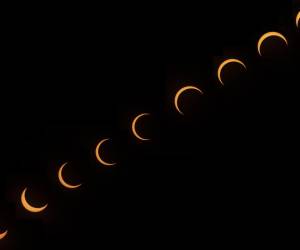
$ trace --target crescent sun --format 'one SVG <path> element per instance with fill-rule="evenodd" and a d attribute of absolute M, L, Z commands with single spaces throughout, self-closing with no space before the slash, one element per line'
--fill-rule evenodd
<path fill-rule="evenodd" d="M 277 32 L 268 32 L 266 33 L 260 37 L 260 38 L 257 45 L 258 52 L 260 56 L 262 56 L 261 51 L 261 46 L 265 39 L 272 37 L 278 37 L 282 39 L 286 44 L 287 45 L 288 45 L 288 41 L 287 40 L 281 33 Z"/>
<path fill-rule="evenodd" d="M 150 140 L 149 138 L 145 138 L 139 135 L 136 130 L 136 124 L 137 122 L 141 117 L 151 115 L 148 113 L 144 113 L 140 114 L 133 119 L 135 120 L 133 120 L 131 128 L 132 128 L 132 131 L 135 137 L 143 141 Z"/>
<path fill-rule="evenodd" d="M 298 29 L 299 27 L 300 15 L 300 11 L 299 11 L 296 17 L 296 25 Z"/>
<path fill-rule="evenodd" d="M 96 147 L 95 151 L 95 155 L 98 161 L 102 164 L 106 166 L 112 166 L 116 164 L 117 163 L 112 162 L 112 163 L 107 162 L 102 159 L 100 155 L 100 148 L 103 143 L 109 140 L 108 138 L 106 139 L 104 139 L 99 142 Z"/>
<path fill-rule="evenodd" d="M 83 184 L 73 185 L 72 185 L 66 182 L 63 177 L 62 173 L 64 168 L 68 163 L 67 162 L 63 164 L 60 168 L 58 172 L 58 178 L 60 183 L 65 187 L 69 189 L 75 189 L 81 186 Z"/>
<path fill-rule="evenodd" d="M 29 204 L 26 199 L 26 194 L 27 188 L 25 188 L 22 193 L 21 198 L 21 202 L 24 208 L 30 212 L 35 213 L 41 212 L 47 208 L 48 204 L 45 205 L 41 207 L 35 207 Z"/>
<path fill-rule="evenodd" d="M 199 92 L 201 94 L 203 94 L 203 92 L 198 88 L 194 86 L 187 86 L 183 87 L 179 90 L 178 91 L 175 96 L 174 100 L 174 104 L 177 111 L 182 115 L 184 115 L 184 114 L 180 109 L 178 105 L 178 100 L 181 94 L 186 91 L 189 90 L 195 90 Z"/>
<path fill-rule="evenodd" d="M 0 240 L 4 239 L 7 235 L 8 234 L 8 230 L 7 230 L 2 233 L 0 233 Z"/>
<path fill-rule="evenodd" d="M 221 63 L 218 69 L 218 78 L 221 84 L 224 85 L 223 80 L 222 82 L 222 78 L 221 76 L 222 70 L 227 64 L 232 63 L 237 63 L 241 65 L 246 69 L 247 69 L 246 65 L 240 60 L 232 58 L 231 59 L 227 59 Z"/>

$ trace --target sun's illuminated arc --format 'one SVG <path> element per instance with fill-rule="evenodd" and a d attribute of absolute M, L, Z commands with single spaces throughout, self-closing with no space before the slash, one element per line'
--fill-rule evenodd
<path fill-rule="evenodd" d="M 198 88 L 194 86 L 187 86 L 183 87 L 179 90 L 178 91 L 175 96 L 174 100 L 174 104 L 177 111 L 182 115 L 184 115 L 184 114 L 180 109 L 178 105 L 178 100 L 181 94 L 186 91 L 189 90 L 193 90 L 197 91 L 201 94 L 203 94 L 203 92 Z"/>
<path fill-rule="evenodd" d="M 7 235 L 8 234 L 8 230 L 7 230 L 2 233 L 0 233 L 0 240 L 4 239 Z"/>
<path fill-rule="evenodd" d="M 69 189 L 75 189 L 81 186 L 83 184 L 73 185 L 72 185 L 66 182 L 63 177 L 62 173 L 64 168 L 68 163 L 67 162 L 63 164 L 60 168 L 58 172 L 58 178 L 60 183 L 65 187 Z"/>
<path fill-rule="evenodd" d="M 240 60 L 232 58 L 231 59 L 227 59 L 221 63 L 218 69 L 218 78 L 221 84 L 224 85 L 224 82 L 222 81 L 221 72 L 222 74 L 222 69 L 227 65 L 230 63 L 237 63 L 241 65 L 246 69 L 247 69 L 246 65 Z"/>
<path fill-rule="evenodd" d="M 260 56 L 262 56 L 261 52 L 261 48 L 262 44 L 265 40 L 266 39 L 272 37 L 278 37 L 282 39 L 286 44 L 287 45 L 288 45 L 288 41 L 287 40 L 281 33 L 277 32 L 268 32 L 266 33 L 260 37 L 260 38 L 257 45 L 258 52 Z"/>
<path fill-rule="evenodd" d="M 140 114 L 133 119 L 135 120 L 133 120 L 131 128 L 132 128 L 132 131 L 135 137 L 143 141 L 151 140 L 149 138 L 145 138 L 139 135 L 136 129 L 136 124 L 137 122 L 141 117 L 151 115 L 148 113 L 143 113 L 141 114 Z"/>
<path fill-rule="evenodd" d="M 296 25 L 298 29 L 299 27 L 300 15 L 300 11 L 299 11 L 296 17 Z"/>
<path fill-rule="evenodd" d="M 117 164 L 113 162 L 111 163 L 107 162 L 102 159 L 100 155 L 100 148 L 102 145 L 104 143 L 109 140 L 108 138 L 106 139 L 104 139 L 99 142 L 96 147 L 95 151 L 95 155 L 98 161 L 102 164 L 106 166 L 112 166 Z"/>
<path fill-rule="evenodd" d="M 25 188 L 22 193 L 21 198 L 21 202 L 24 208 L 30 212 L 34 213 L 38 213 L 41 212 L 47 208 L 48 204 L 45 205 L 41 207 L 35 207 L 29 204 L 26 199 L 26 194 L 27 188 Z"/>

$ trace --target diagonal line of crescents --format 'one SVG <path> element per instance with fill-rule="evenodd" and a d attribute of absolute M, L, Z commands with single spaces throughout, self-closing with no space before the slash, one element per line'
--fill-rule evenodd
<path fill-rule="evenodd" d="M 270 39 L 275 37 L 281 39 L 286 46 L 288 46 L 288 39 L 284 35 L 280 33 L 275 31 L 271 31 L 264 34 L 260 37 L 257 43 L 257 52 L 259 56 L 263 56 L 263 47 L 265 39 Z M 196 86 L 188 85 L 180 88 L 176 93 L 174 97 L 174 108 L 180 115 L 184 115 L 182 108 L 180 108 L 179 102 L 181 95 L 182 95 L 189 91 L 195 91 L 202 95 L 204 94 L 202 90 Z M 239 64 L 247 71 L 247 66 L 244 62 L 237 58 L 227 58 L 219 65 L 217 73 L 217 77 L 219 82 L 222 86 L 225 84 L 222 78 L 222 70 L 230 64 L 234 63 Z M 104 145 L 111 139 L 105 138 L 101 139 L 94 150 L 95 158 L 100 164 L 106 167 L 111 167 L 117 164 L 115 162 L 109 162 L 104 160 L 101 154 L 101 150 Z M 40 213 L 47 209 L 48 203 L 40 207 L 35 207 L 29 203 L 26 197 L 27 187 L 21 192 L 21 203 L 24 209 L 32 213 Z M 66 161 L 59 169 L 57 176 L 58 179 L 63 188 L 71 189 L 75 189 L 79 188 L 82 184 L 81 183 L 75 184 L 68 183 L 64 180 L 63 173 L 63 169 L 69 165 Z M 142 136 L 137 130 L 136 125 L 142 117 L 152 115 L 148 113 L 141 113 L 136 116 L 133 120 L 131 126 L 132 133 L 138 140 L 143 141 L 149 141 L 150 139 Z M 295 24 L 298 31 L 300 27 L 300 11 L 298 11 L 295 17 Z M 8 236 L 9 228 L 4 231 L 0 232 L 0 241 Z"/>

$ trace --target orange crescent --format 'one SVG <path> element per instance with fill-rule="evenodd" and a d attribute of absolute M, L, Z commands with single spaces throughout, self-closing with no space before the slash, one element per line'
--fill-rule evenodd
<path fill-rule="evenodd" d="M 21 202 L 24 208 L 30 212 L 35 213 L 41 212 L 47 208 L 48 204 L 45 205 L 41 207 L 35 207 L 29 204 L 26 199 L 26 194 L 27 188 L 25 188 L 22 193 L 21 198 Z"/>
<path fill-rule="evenodd" d="M 144 141 L 149 140 L 151 139 L 141 137 L 137 132 L 136 129 L 136 124 L 139 119 L 144 116 L 151 115 L 148 113 L 143 113 L 141 114 L 140 114 L 133 119 L 135 120 L 133 120 L 131 128 L 132 128 L 132 131 L 135 137 L 139 139 Z"/>
<path fill-rule="evenodd" d="M 300 15 L 300 11 L 299 11 L 296 17 L 296 25 L 298 29 L 299 27 Z"/>
<path fill-rule="evenodd" d="M 224 84 L 221 77 L 222 70 L 227 64 L 232 63 L 237 63 L 241 65 L 246 69 L 247 69 L 246 65 L 240 60 L 232 58 L 228 59 L 227 59 L 221 63 L 218 69 L 218 78 L 221 84 L 224 85 Z"/>
<path fill-rule="evenodd" d="M 257 45 L 258 52 L 260 56 L 262 56 L 261 51 L 261 46 L 265 39 L 272 37 L 278 37 L 282 39 L 286 44 L 287 45 L 288 45 L 288 41 L 287 40 L 281 33 L 277 32 L 268 32 L 266 33 L 260 37 L 260 38 Z"/>
<path fill-rule="evenodd" d="M 102 164 L 106 166 L 112 166 L 116 164 L 117 163 L 112 162 L 114 163 L 111 163 L 104 161 L 101 157 L 99 152 L 101 145 L 105 142 L 109 140 L 108 138 L 106 139 L 104 139 L 99 142 L 96 147 L 95 151 L 95 155 L 98 161 Z"/>
<path fill-rule="evenodd" d="M 8 234 L 8 230 L 4 231 L 6 232 L 0 233 L 0 240 L 4 239 L 7 235 Z"/>
<path fill-rule="evenodd" d="M 72 185 L 66 182 L 65 181 L 62 174 L 64 167 L 68 164 L 67 162 L 63 164 L 60 168 L 58 172 L 58 178 L 60 183 L 65 187 L 69 189 L 75 189 L 81 186 L 83 184 L 73 185 Z"/>
<path fill-rule="evenodd" d="M 203 92 L 198 88 L 194 86 L 186 86 L 184 87 L 183 87 L 179 90 L 178 91 L 175 96 L 174 100 L 174 104 L 177 111 L 182 115 L 184 115 L 184 114 L 180 109 L 178 105 L 178 100 L 181 94 L 186 91 L 189 90 L 195 90 L 199 92 L 201 93 L 199 94 L 203 94 Z"/>

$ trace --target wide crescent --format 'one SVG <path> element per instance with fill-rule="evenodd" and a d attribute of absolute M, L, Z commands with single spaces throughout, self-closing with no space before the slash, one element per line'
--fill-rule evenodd
<path fill-rule="evenodd" d="M 41 207 L 35 207 L 29 204 L 26 199 L 26 194 L 27 188 L 25 188 L 22 193 L 21 198 L 21 202 L 24 208 L 30 212 L 35 213 L 41 212 L 47 208 L 48 204 L 45 205 Z"/>
<path fill-rule="evenodd" d="M 282 39 L 286 44 L 287 45 L 288 45 L 288 41 L 287 40 L 281 33 L 277 32 L 268 32 L 266 33 L 260 37 L 260 38 L 257 45 L 258 52 L 260 56 L 262 56 L 261 51 L 261 46 L 265 39 L 272 37 L 278 37 Z"/>
<path fill-rule="evenodd" d="M 174 104 L 177 111 L 182 115 L 184 115 L 184 114 L 180 109 L 178 105 L 178 100 L 179 98 L 182 93 L 188 90 L 193 90 L 197 91 L 201 94 L 203 94 L 203 92 L 198 88 L 194 86 L 184 86 L 186 87 L 182 87 L 176 94 L 174 100 Z"/>
<path fill-rule="evenodd" d="M 246 65 L 240 60 L 232 58 L 231 59 L 227 59 L 221 63 L 218 69 L 218 78 L 221 84 L 224 85 L 224 83 L 223 83 L 221 75 L 222 71 L 223 68 L 230 63 L 237 63 L 241 65 L 246 69 L 247 69 Z"/>
<path fill-rule="evenodd" d="M 133 119 L 135 120 L 133 120 L 131 128 L 132 128 L 132 131 L 135 137 L 143 141 L 150 140 L 149 138 L 145 138 L 139 135 L 136 129 L 136 124 L 137 122 L 141 117 L 151 115 L 148 113 L 144 113 L 140 114 Z"/>
<path fill-rule="evenodd" d="M 299 27 L 300 15 L 300 11 L 299 11 L 296 17 L 296 25 L 298 29 Z"/>
<path fill-rule="evenodd" d="M 112 166 L 116 164 L 117 163 L 112 162 L 114 163 L 110 163 L 103 160 L 100 155 L 100 148 L 103 143 L 109 140 L 108 138 L 106 139 L 104 139 L 99 142 L 96 147 L 95 151 L 95 155 L 98 161 L 102 164 L 106 166 Z"/>
<path fill-rule="evenodd" d="M 66 182 L 63 177 L 62 173 L 64 168 L 68 163 L 67 162 L 63 164 L 60 168 L 58 172 L 58 178 L 60 183 L 65 187 L 69 189 L 75 189 L 81 186 L 83 184 L 73 185 L 72 185 Z"/>
<path fill-rule="evenodd" d="M 7 235 L 8 234 L 8 230 L 4 231 L 6 232 L 0 233 L 0 240 L 4 239 Z"/>

